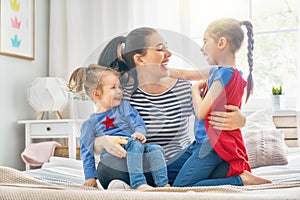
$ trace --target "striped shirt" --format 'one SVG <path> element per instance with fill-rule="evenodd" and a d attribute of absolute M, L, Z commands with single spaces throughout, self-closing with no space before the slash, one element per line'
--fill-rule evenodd
<path fill-rule="evenodd" d="M 190 144 L 189 132 L 189 118 L 192 113 L 191 84 L 185 80 L 178 79 L 176 83 L 168 90 L 160 94 L 150 94 L 145 92 L 138 88 L 131 94 L 133 86 L 124 86 L 124 99 L 129 101 L 129 102 L 139 113 L 143 119 L 146 125 L 147 131 L 146 138 L 147 136 L 147 143 L 153 143 L 161 145 L 165 152 L 166 161 L 186 147 Z"/>

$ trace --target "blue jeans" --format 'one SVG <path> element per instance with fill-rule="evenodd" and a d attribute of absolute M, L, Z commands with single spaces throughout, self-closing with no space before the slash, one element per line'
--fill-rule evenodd
<path fill-rule="evenodd" d="M 168 175 L 169 179 L 173 186 L 177 187 L 196 186 L 203 186 L 226 185 L 236 185 L 240 186 L 243 185 L 242 179 L 238 176 L 234 176 L 226 178 L 224 177 L 228 172 L 228 168 L 219 169 L 217 173 L 222 174 L 223 178 L 211 178 L 213 173 L 215 173 L 216 169 L 220 165 L 224 162 L 217 154 L 211 146 L 209 141 L 199 144 L 194 141 L 190 146 L 176 156 L 169 160 L 168 165 Z"/>
<path fill-rule="evenodd" d="M 99 163 L 97 168 L 97 172 L 98 178 L 102 186 L 106 189 L 108 185 L 111 181 L 116 179 L 121 180 L 125 182 L 130 185 L 129 175 L 127 167 L 126 159 L 117 157 L 109 154 L 107 156 L 103 157 Z M 213 171 L 209 176 L 208 180 L 202 180 L 202 186 L 209 185 L 207 186 L 214 185 L 243 185 L 241 178 L 238 176 L 234 177 L 226 178 L 229 168 L 229 164 L 225 161 L 222 161 Z M 167 164 L 169 182 L 172 184 L 175 180 L 184 163 L 188 160 L 188 158 L 192 155 L 193 151 L 196 147 L 194 142 L 189 146 L 185 149 L 180 152 L 168 161 Z M 146 178 L 148 185 L 155 186 L 152 176 L 148 169 L 149 169 L 149 162 L 144 156 L 144 174 Z M 198 170 L 201 171 L 200 167 Z"/>
<path fill-rule="evenodd" d="M 132 188 L 136 188 L 143 184 L 147 184 L 147 180 L 144 174 L 145 170 L 151 173 L 153 179 L 155 186 L 162 187 L 168 183 L 167 170 L 164 155 L 162 148 L 158 145 L 152 144 L 143 144 L 138 140 L 133 140 L 130 138 L 128 138 L 128 144 L 122 145 L 127 152 L 126 161 L 127 167 L 128 173 L 129 171 L 129 176 L 130 184 Z M 103 151 L 100 158 L 101 162 L 112 156 L 105 151 Z M 111 165 L 116 166 L 118 171 L 119 161 L 115 162 L 111 162 Z M 148 160 L 147 165 L 144 165 L 143 159 Z M 100 182 L 102 182 L 100 178 Z"/>

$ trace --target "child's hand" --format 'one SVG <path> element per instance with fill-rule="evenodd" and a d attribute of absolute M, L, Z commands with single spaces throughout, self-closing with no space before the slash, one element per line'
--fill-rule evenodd
<path fill-rule="evenodd" d="M 195 91 L 199 91 L 200 94 L 200 89 L 204 87 L 206 83 L 206 80 L 201 80 L 199 81 L 194 84 L 193 83 L 192 90 Z"/>
<path fill-rule="evenodd" d="M 138 132 L 134 132 L 136 133 L 132 134 L 132 136 L 131 136 L 133 140 L 139 140 L 142 142 L 140 143 L 145 143 L 146 141 L 146 137 L 142 134 Z"/>
<path fill-rule="evenodd" d="M 91 178 L 86 180 L 85 181 L 83 184 L 84 186 L 93 187 L 99 188 L 98 187 L 98 186 L 95 178 Z"/>

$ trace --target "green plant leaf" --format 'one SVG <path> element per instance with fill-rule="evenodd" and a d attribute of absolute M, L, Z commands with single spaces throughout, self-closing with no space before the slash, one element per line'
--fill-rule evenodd
<path fill-rule="evenodd" d="M 282 86 L 281 85 L 279 86 L 272 86 L 272 94 L 275 95 L 282 95 Z"/>

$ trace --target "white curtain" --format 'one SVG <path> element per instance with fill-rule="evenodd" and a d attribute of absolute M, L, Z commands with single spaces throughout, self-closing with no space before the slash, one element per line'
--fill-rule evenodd
<path fill-rule="evenodd" d="M 298 143 L 300 147 L 300 139 L 299 141 L 300 135 L 300 88 L 299 83 L 298 83 L 296 99 L 296 109 L 298 112 L 297 120 L 298 128 Z M 300 30 L 299 32 L 300 28 L 300 23 L 298 23 L 298 35 L 297 42 L 298 50 L 298 54 L 299 56 L 300 54 Z M 300 57 L 298 56 L 297 68 L 297 72 L 298 82 L 300 79 Z M 298 11 L 300 17 L 300 2 L 298 5 Z"/>
<path fill-rule="evenodd" d="M 70 73 L 78 66 L 93 62 L 97 62 L 101 47 L 109 40 L 118 35 L 123 34 L 139 26 L 149 26 L 155 28 L 161 28 L 179 32 L 184 34 L 188 34 L 188 0 L 50 0 L 50 6 L 49 61 L 49 76 L 57 76 L 67 79 Z"/>

